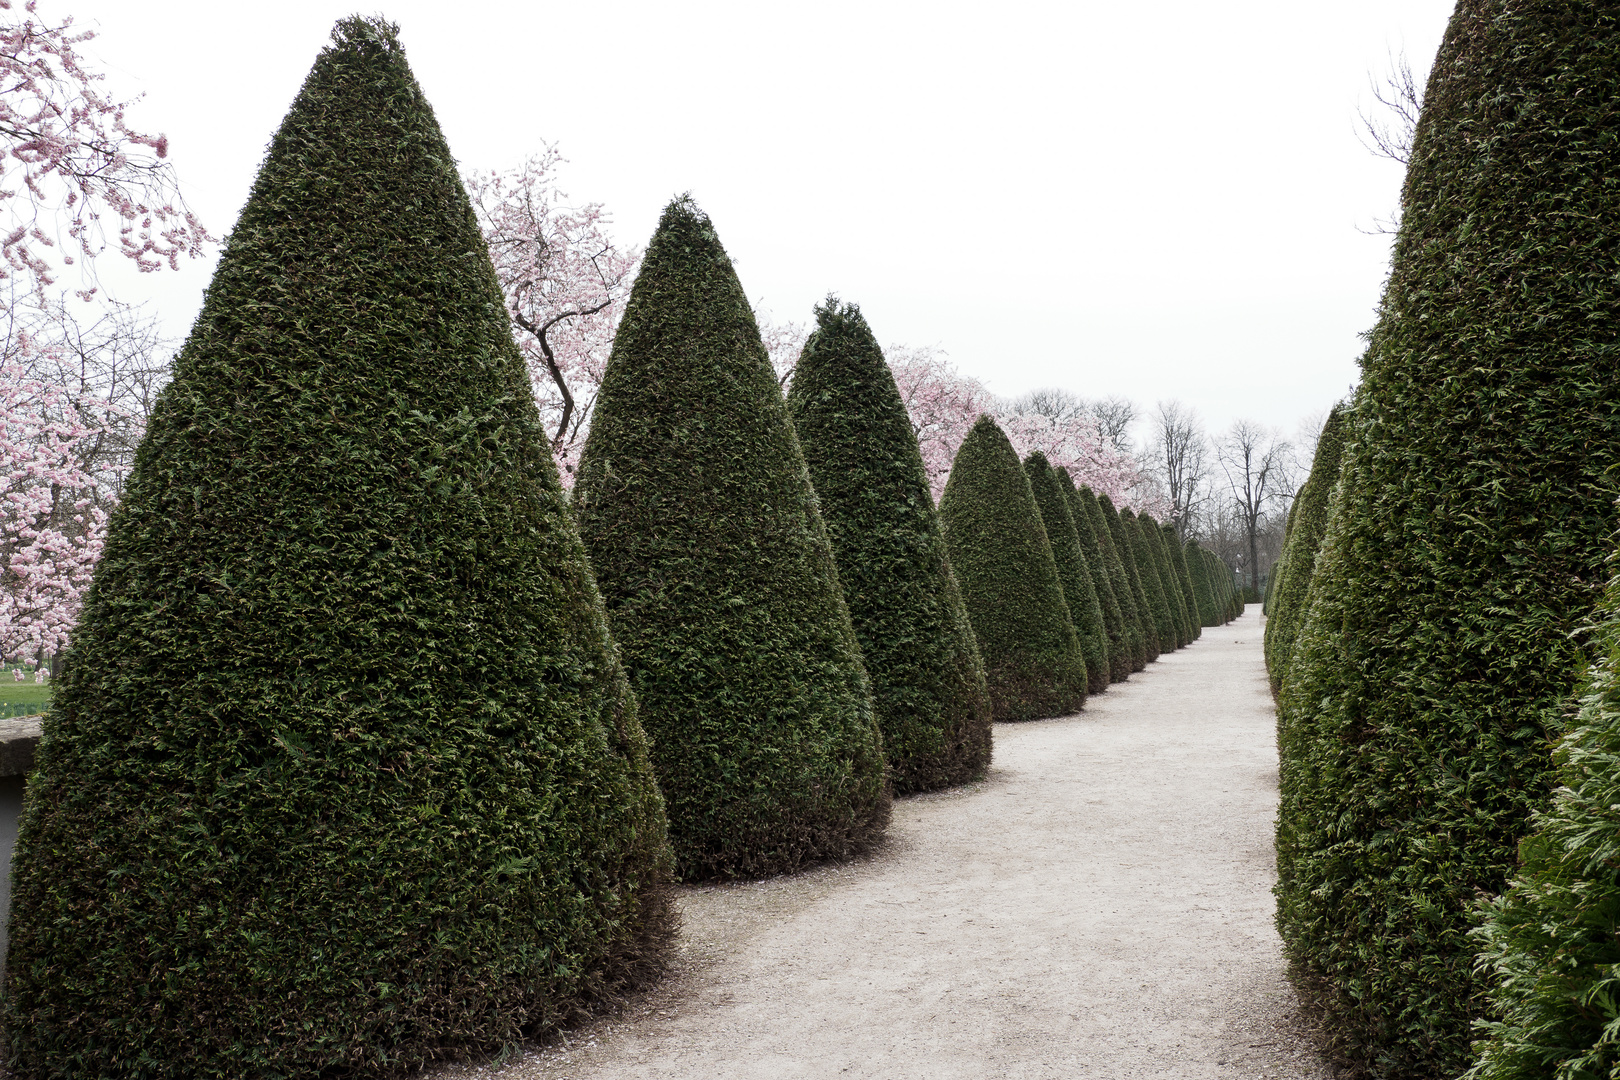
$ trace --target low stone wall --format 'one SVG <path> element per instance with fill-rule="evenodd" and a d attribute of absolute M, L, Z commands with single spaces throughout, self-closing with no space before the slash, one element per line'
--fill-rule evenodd
<path fill-rule="evenodd" d="M 41 717 L 32 717 L 0 719 L 0 966 L 5 956 L 9 918 L 10 866 L 21 814 L 26 774 L 31 769 L 41 736 Z"/>

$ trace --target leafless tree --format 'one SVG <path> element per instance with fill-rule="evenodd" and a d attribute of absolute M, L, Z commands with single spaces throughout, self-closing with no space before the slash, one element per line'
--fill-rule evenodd
<path fill-rule="evenodd" d="M 1178 401 L 1159 401 L 1152 417 L 1153 429 L 1149 451 L 1154 471 L 1160 474 L 1171 508 L 1171 520 L 1176 526 L 1178 538 L 1184 541 L 1194 514 L 1206 496 L 1206 472 L 1207 440 L 1196 411 Z"/>
<path fill-rule="evenodd" d="M 1101 433 L 1116 449 L 1128 453 L 1132 451 L 1129 432 L 1137 417 L 1135 404 L 1128 399 L 1117 395 L 1086 401 L 1086 410 L 1096 422 Z"/>
<path fill-rule="evenodd" d="M 1389 69 L 1380 79 L 1369 73 L 1369 81 L 1377 108 L 1373 110 L 1358 110 L 1362 125 L 1361 140 L 1371 153 L 1405 166 L 1410 162 L 1418 120 L 1422 110 L 1423 90 L 1404 52 L 1389 57 Z M 1398 210 L 1387 219 L 1376 219 L 1370 233 L 1393 234 L 1398 230 L 1400 215 Z"/>
<path fill-rule="evenodd" d="M 1019 415 L 1035 415 L 1054 421 L 1065 420 L 1074 415 L 1088 413 L 1088 403 L 1078 395 L 1065 389 L 1053 387 L 1045 387 L 1030 391 L 1006 403 L 1010 411 Z"/>
<path fill-rule="evenodd" d="M 1250 420 L 1237 420 L 1216 446 L 1216 456 L 1227 481 L 1238 520 L 1247 543 L 1247 569 L 1252 587 L 1258 592 L 1260 580 L 1260 534 L 1269 512 L 1276 510 L 1285 515 L 1287 500 L 1293 496 L 1293 464 L 1290 444 L 1275 431 Z"/>
<path fill-rule="evenodd" d="M 1368 74 L 1374 98 L 1380 108 L 1382 115 L 1360 111 L 1363 128 L 1363 143 L 1375 154 L 1403 165 L 1410 163 L 1416 126 L 1422 109 L 1423 93 L 1404 52 L 1389 57 L 1389 69 L 1381 79 Z"/>

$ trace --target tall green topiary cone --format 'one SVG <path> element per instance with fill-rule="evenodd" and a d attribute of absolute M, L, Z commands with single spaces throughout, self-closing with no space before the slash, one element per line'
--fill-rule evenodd
<path fill-rule="evenodd" d="M 1201 622 L 1198 615 L 1197 600 L 1182 544 L 1173 525 L 1165 524 L 1160 526 L 1165 550 L 1172 572 L 1177 582 L 1186 620 L 1185 624 L 1189 643 L 1201 637 Z"/>
<path fill-rule="evenodd" d="M 667 206 L 649 246 L 612 348 L 574 493 L 583 534 L 633 686 L 641 697 L 681 877 L 760 876 L 792 870 L 812 860 L 850 856 L 878 840 L 890 815 L 883 752 L 860 654 L 804 459 L 742 287 L 709 219 L 685 196 Z"/>
<path fill-rule="evenodd" d="M 1489 1038 L 1475 1044 L 1476 1063 L 1465 1080 L 1533 1080 L 1544 1077 L 1610 1077 L 1620 1070 L 1620 883 L 1615 873 L 1620 818 L 1620 583 L 1611 579 L 1605 617 L 1596 645 L 1597 663 L 1577 695 L 1581 711 L 1555 752 L 1558 785 L 1549 808 L 1535 814 L 1533 833 L 1519 844 L 1520 864 L 1510 889 L 1483 907 L 1487 917 L 1474 935 L 1491 984 Z"/>
<path fill-rule="evenodd" d="M 1134 606 L 1137 625 L 1143 648 L 1144 665 L 1156 661 L 1161 652 L 1159 631 L 1144 581 L 1144 569 L 1138 563 L 1138 551 L 1110 497 L 1105 493 L 1096 497 L 1108 531 L 1122 562 Z"/>
<path fill-rule="evenodd" d="M 1173 564 L 1166 545 L 1162 526 L 1150 515 L 1142 514 L 1138 519 L 1149 545 L 1165 594 L 1166 602 L 1175 636 L 1176 648 L 1184 647 L 1192 638 L 1190 622 Z"/>
<path fill-rule="evenodd" d="M 1299 732 L 1306 782 L 1290 813 L 1294 879 L 1279 883 L 1280 922 L 1291 958 L 1329 986 L 1328 1021 L 1348 1052 L 1393 1078 L 1458 1074 L 1468 1059 L 1470 1026 L 1483 1004 L 1467 929 L 1474 896 L 1499 893 L 1517 864 L 1517 845 L 1552 781 L 1547 745 L 1582 666 L 1581 634 L 1597 605 L 1614 528 L 1620 441 L 1620 205 L 1612 183 L 1620 168 L 1620 12 L 1609 4 L 1460 0 L 1432 72 L 1402 198 L 1402 221 L 1380 314 L 1366 353 L 1337 495 L 1311 581 L 1309 608 L 1282 690 L 1284 721 Z"/>
<path fill-rule="evenodd" d="M 1330 413 L 1320 434 L 1308 479 L 1299 491 L 1290 514 L 1291 524 L 1285 540 L 1283 558 L 1273 570 L 1275 585 L 1267 613 L 1268 619 L 1265 635 L 1265 658 L 1274 694 L 1280 692 L 1304 615 L 1317 555 L 1325 532 L 1329 498 L 1338 479 L 1347 425 L 1346 406 L 1338 405 Z"/>
<path fill-rule="evenodd" d="M 1196 541 L 1189 540 L 1184 543 L 1184 552 L 1194 593 L 1200 626 L 1209 627 L 1217 625 L 1217 606 L 1206 554 Z"/>
<path fill-rule="evenodd" d="M 1089 487 L 1082 485 L 1076 493 L 1091 522 L 1093 531 L 1104 554 L 1104 560 L 1112 589 L 1120 607 L 1122 630 L 1131 664 L 1130 672 L 1141 672 L 1148 662 L 1148 646 L 1137 605 L 1132 575 L 1123 559 L 1098 497 Z"/>
<path fill-rule="evenodd" d="M 1123 616 L 1109 574 L 1106 554 L 1100 542 L 1088 508 L 1066 469 L 1054 469 L 1054 475 L 1067 502 L 1103 616 L 1106 649 L 1111 683 L 1127 680 L 1132 669 L 1132 657 Z"/>
<path fill-rule="evenodd" d="M 1107 636 L 1100 604 L 1091 581 L 1090 570 L 1080 545 L 1079 536 L 1066 498 L 1044 454 L 1038 451 L 1026 457 L 1023 464 L 1051 545 L 1066 603 L 1080 643 L 1088 674 L 1088 694 L 1096 694 L 1106 690 L 1111 680 L 1107 651 Z"/>
<path fill-rule="evenodd" d="M 830 300 L 815 310 L 816 326 L 797 363 L 787 401 L 837 560 L 839 576 L 865 663 L 894 789 L 899 793 L 926 791 L 978 779 L 988 767 L 991 748 L 991 704 L 971 625 L 946 556 L 945 545 L 914 430 L 882 351 L 858 308 Z"/>
<path fill-rule="evenodd" d="M 1177 634 L 1157 560 L 1149 543 L 1145 522 L 1139 521 L 1133 512 L 1128 508 L 1120 512 L 1120 521 L 1132 549 L 1147 601 L 1148 620 L 1156 636 L 1159 655 L 1172 652 L 1178 647 Z"/>
<path fill-rule="evenodd" d="M 505 316 L 499 288 L 449 151 L 388 24 L 350 19 L 339 24 L 278 131 L 135 459 L 47 724 L 13 867 L 6 1020 L 13 1076 L 242 1077 L 398 1075 L 425 1061 L 502 1047 L 654 972 L 671 928 L 663 812 L 646 746 Z"/>
<path fill-rule="evenodd" d="M 1084 706 L 1088 677 L 1080 645 L 1063 595 L 1053 554 L 1029 480 L 1006 436 L 989 416 L 981 416 L 957 452 L 939 508 L 949 553 L 980 648 L 997 720 L 1025 720 L 1070 714 Z"/>

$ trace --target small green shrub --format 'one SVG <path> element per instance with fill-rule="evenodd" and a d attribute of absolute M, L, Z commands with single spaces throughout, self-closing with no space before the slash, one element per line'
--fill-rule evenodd
<path fill-rule="evenodd" d="M 997 720 L 1024 720 L 1063 715 L 1079 710 L 1085 702 L 1088 670 L 1065 602 L 1052 549 L 1028 478 L 1006 436 L 989 416 L 981 416 L 958 450 L 939 508 L 949 553 L 979 645 Z"/>
<path fill-rule="evenodd" d="M 1147 601 L 1147 610 L 1160 655 L 1174 651 L 1178 646 L 1177 633 L 1158 563 L 1149 542 L 1145 523 L 1139 520 L 1128 507 L 1119 513 L 1121 523 L 1131 547 Z"/>

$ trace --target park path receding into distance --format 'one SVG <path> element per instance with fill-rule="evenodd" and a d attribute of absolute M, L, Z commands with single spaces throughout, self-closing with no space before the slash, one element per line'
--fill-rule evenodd
<path fill-rule="evenodd" d="M 963 1078 L 1328 1078 L 1300 1022 L 1272 921 L 1272 826 L 1277 795 L 1274 716 L 1262 660 L 1259 606 L 1094 698 L 1074 717 L 996 726 L 994 765 L 982 784 L 897 802 L 889 839 L 871 858 L 762 882 L 682 889 L 683 928 L 672 977 L 621 1014 L 568 1033 L 561 1041 L 494 1066 L 443 1068 L 432 1075 L 447 1078 L 729 1078 Z"/>

